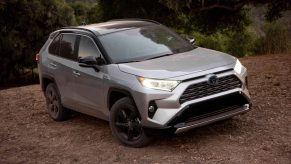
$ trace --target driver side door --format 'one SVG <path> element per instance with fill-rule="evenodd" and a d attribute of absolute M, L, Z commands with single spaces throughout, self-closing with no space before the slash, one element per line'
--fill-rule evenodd
<path fill-rule="evenodd" d="M 73 71 L 75 77 L 74 86 L 75 97 L 78 102 L 75 107 L 81 112 L 97 117 L 101 118 L 105 117 L 104 110 L 105 102 L 103 94 L 103 70 L 101 65 L 98 73 L 92 68 L 81 67 L 77 62 Z M 93 39 L 89 36 L 83 35 L 79 35 L 78 58 L 89 56 L 93 56 L 97 58 L 102 56 L 98 48 Z"/>

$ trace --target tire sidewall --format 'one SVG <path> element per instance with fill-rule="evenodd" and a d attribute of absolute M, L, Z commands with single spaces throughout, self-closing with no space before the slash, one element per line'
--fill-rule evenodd
<path fill-rule="evenodd" d="M 142 132 L 140 137 L 136 140 L 132 141 L 129 141 L 120 136 L 118 131 L 116 127 L 115 126 L 115 120 L 118 114 L 121 109 L 127 108 L 131 110 L 135 110 L 139 116 L 139 113 L 136 107 L 130 98 L 126 97 L 124 98 L 122 98 L 115 103 L 112 107 L 110 111 L 110 120 L 109 118 L 110 127 L 114 136 L 123 144 L 127 146 L 139 148 L 137 147 L 143 147 L 147 145 L 150 141 L 151 138 L 146 134 L 143 128 L 142 127 Z"/>
<path fill-rule="evenodd" d="M 49 110 L 48 106 L 49 104 L 47 96 L 48 93 L 46 92 L 51 89 L 52 90 L 55 92 L 57 97 L 59 109 L 58 113 L 56 117 L 53 117 L 50 113 L 50 111 L 48 111 L 51 118 L 55 120 L 56 121 L 62 121 L 66 119 L 67 117 L 67 112 L 65 108 L 63 108 L 61 101 L 59 90 L 58 90 L 56 85 L 54 83 L 50 83 L 47 87 L 45 93 L 47 108 L 47 110 Z"/>

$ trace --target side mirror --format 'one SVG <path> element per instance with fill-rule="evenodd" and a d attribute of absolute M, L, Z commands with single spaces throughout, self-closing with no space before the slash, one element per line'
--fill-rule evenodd
<path fill-rule="evenodd" d="M 187 40 L 192 44 L 194 44 L 196 40 L 197 39 L 193 36 L 187 36 L 186 39 Z"/>
<path fill-rule="evenodd" d="M 97 72 L 99 72 L 100 71 L 98 67 L 98 65 L 102 65 L 105 64 L 105 61 L 101 58 L 97 58 L 93 56 L 89 56 L 85 57 L 79 58 L 79 61 L 78 62 L 80 67 L 88 67 L 92 68 Z M 103 61 L 103 64 L 102 63 Z"/>
<path fill-rule="evenodd" d="M 97 62 L 96 57 L 92 56 L 86 56 L 88 57 L 83 57 L 79 58 L 79 62 L 78 60 L 79 64 L 81 64 L 84 65 L 82 64 L 89 65 L 97 65 Z"/>
<path fill-rule="evenodd" d="M 106 64 L 105 60 L 103 58 L 99 57 L 95 60 L 97 60 L 97 65 L 101 66 Z"/>

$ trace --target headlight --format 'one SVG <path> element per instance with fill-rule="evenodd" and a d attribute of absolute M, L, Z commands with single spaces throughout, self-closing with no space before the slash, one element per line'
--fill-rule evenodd
<path fill-rule="evenodd" d="M 234 68 L 234 69 L 236 73 L 241 74 L 243 67 L 239 60 L 237 58 L 236 63 L 236 64 Z"/>
<path fill-rule="evenodd" d="M 138 77 L 138 81 L 142 84 L 142 86 L 153 89 L 168 91 L 171 91 L 177 87 L 180 82 L 181 81 L 167 80 L 163 80 L 151 79 L 142 77 Z"/>

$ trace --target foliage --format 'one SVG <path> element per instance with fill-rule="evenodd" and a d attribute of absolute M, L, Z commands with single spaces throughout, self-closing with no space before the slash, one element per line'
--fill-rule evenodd
<path fill-rule="evenodd" d="M 222 34 L 221 32 L 218 32 L 211 35 L 203 35 L 198 33 L 194 34 L 195 38 L 197 35 L 197 45 L 207 48 L 219 51 L 224 51 L 224 53 L 226 49 L 225 46 L 227 40 L 227 36 Z"/>
<path fill-rule="evenodd" d="M 230 32 L 229 35 L 229 37 L 226 42 L 226 52 L 228 52 L 228 53 L 238 57 L 243 57 L 243 56 L 252 54 L 254 40 L 256 39 L 256 35 L 245 28 L 241 31 Z"/>
<path fill-rule="evenodd" d="M 268 4 L 268 8 L 267 12 L 265 16 L 268 21 L 271 22 L 276 20 L 282 16 L 282 12 L 286 10 L 290 10 L 291 8 L 291 1 L 289 0 L 273 0 Z"/>
<path fill-rule="evenodd" d="M 75 1 L 68 4 L 74 9 L 74 12 L 78 26 L 79 25 L 89 24 L 101 22 L 103 17 L 103 11 L 98 3 L 87 3 L 80 1 Z"/>
<path fill-rule="evenodd" d="M 141 0 L 99 0 L 98 2 L 103 11 L 103 20 L 115 19 L 124 18 L 132 18 L 136 17 L 141 18 L 153 19 L 162 23 L 166 25 L 171 26 L 177 28 L 184 28 L 188 30 L 193 30 L 193 27 L 196 27 L 196 31 L 198 30 L 203 33 L 213 33 L 223 28 L 236 29 L 240 29 L 249 24 L 250 22 L 246 14 L 247 10 L 242 6 L 235 8 L 234 5 L 236 5 L 237 0 L 227 1 L 222 1 L 219 3 L 225 7 L 213 7 L 211 6 L 216 5 L 217 1 L 209 1 L 205 0 L 205 7 L 200 0 L 187 0 L 183 1 L 169 0 L 149 0 L 145 1 Z"/>
<path fill-rule="evenodd" d="M 85 23 L 88 22 L 88 12 L 90 9 L 89 5 L 85 3 L 80 1 L 76 1 L 76 2 L 69 3 L 69 4 L 74 10 L 74 12 L 76 20 L 79 25 L 83 24 L 87 24 Z"/>
<path fill-rule="evenodd" d="M 217 32 L 210 35 L 203 34 L 199 32 L 193 32 L 189 34 L 192 35 L 196 38 L 196 42 L 195 44 L 202 47 L 211 49 L 219 51 L 225 52 L 238 57 L 242 57 L 246 55 L 249 55 L 253 53 L 253 49 L 254 41 L 256 40 L 257 36 L 246 28 L 245 28 L 241 31 L 231 31 L 225 30 L 217 31 Z M 190 33 L 185 33 L 185 31 L 183 30 L 176 30 L 181 36 L 185 36 Z"/>
<path fill-rule="evenodd" d="M 265 25 L 265 35 L 257 39 L 254 45 L 254 53 L 259 54 L 265 54 L 282 53 L 286 53 L 291 52 L 291 42 L 289 38 L 291 37 L 291 34 L 290 29 L 289 29 L 278 23 L 269 23 Z"/>
<path fill-rule="evenodd" d="M 32 68 L 36 65 L 34 57 L 44 43 L 51 31 L 58 28 L 75 24 L 75 17 L 72 8 L 67 5 L 63 0 L 52 0 L 48 1 L 44 0 L 32 0 L 28 1 L 20 0 L 7 0 L 1 3 L 0 10 L 0 34 L 1 38 L 0 43 L 0 49 L 1 53 L 0 62 L 1 63 L 0 68 L 0 83 L 19 75 L 19 70 L 26 68 Z"/>

